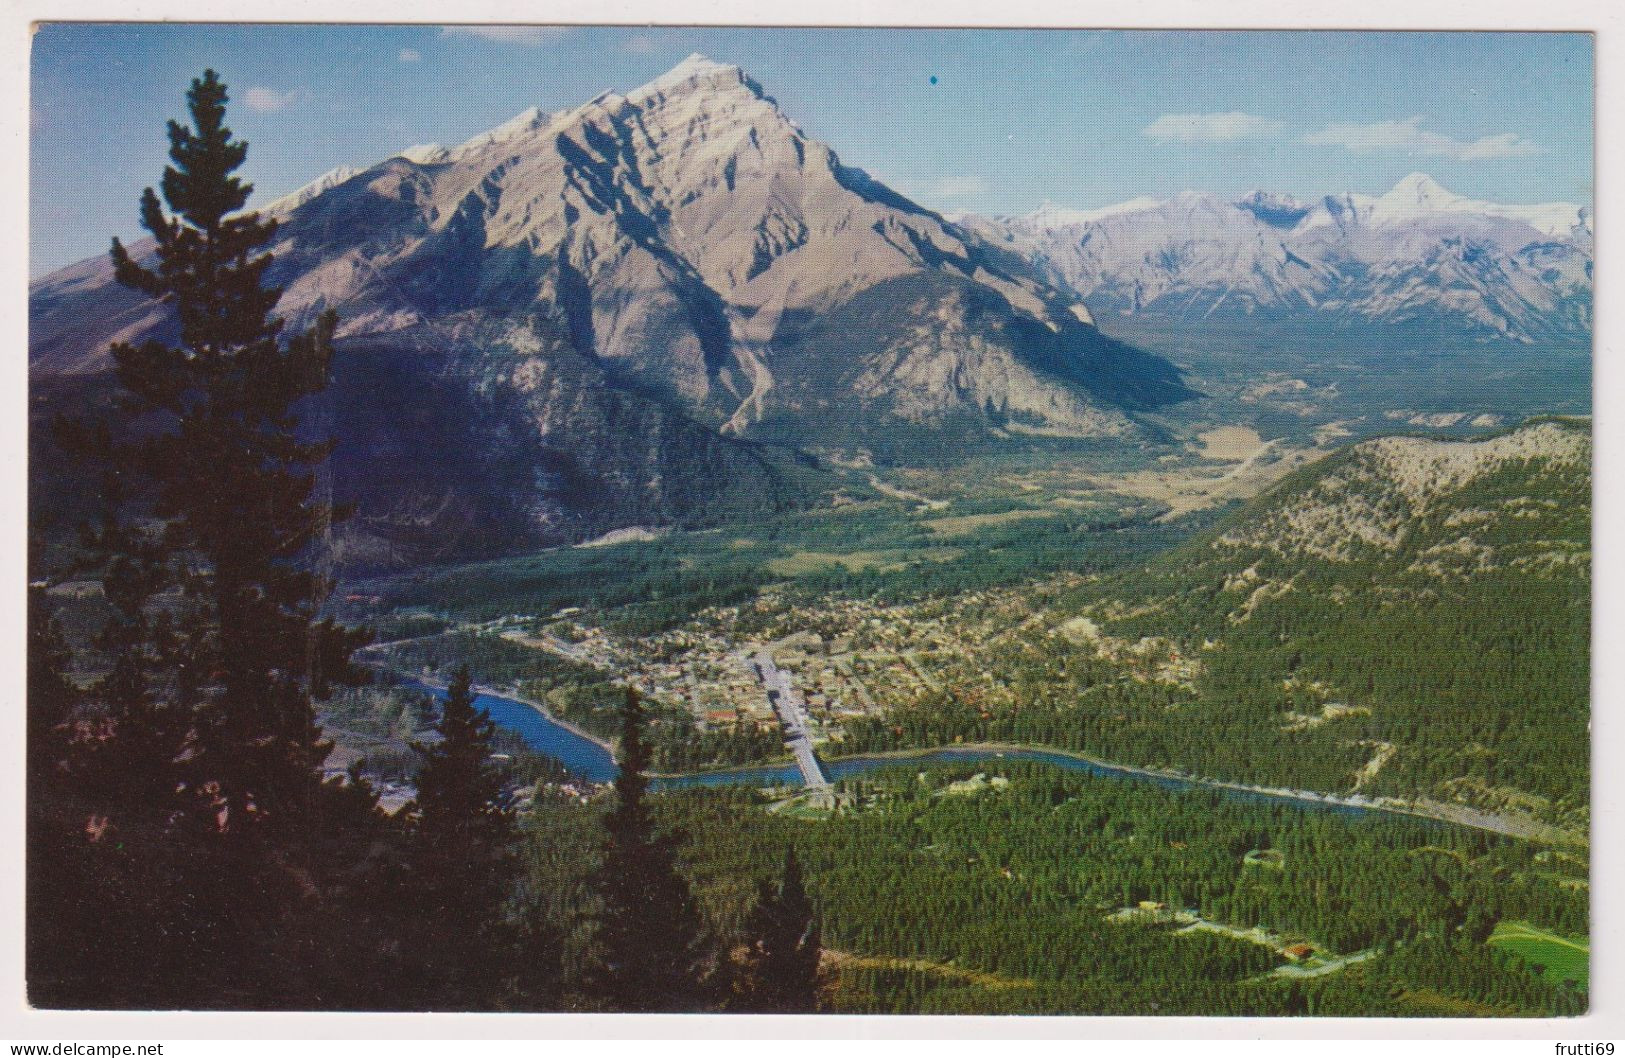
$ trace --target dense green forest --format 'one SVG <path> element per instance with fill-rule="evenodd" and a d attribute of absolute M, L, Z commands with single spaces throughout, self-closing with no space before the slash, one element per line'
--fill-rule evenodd
<path fill-rule="evenodd" d="M 1087 584 L 1032 596 L 1032 610 L 1090 616 L 1125 648 L 1112 655 L 1095 640 L 1072 640 L 1041 627 L 1004 628 L 974 659 L 944 659 L 939 676 L 954 692 L 921 696 L 886 715 L 850 723 L 848 745 L 861 751 L 978 740 L 1053 745 L 1120 762 L 1178 768 L 1212 777 L 1313 789 L 1454 799 L 1489 809 L 1518 808 L 1583 830 L 1589 794 L 1589 477 L 1585 469 L 1537 460 L 1513 460 L 1451 492 L 1424 512 L 1390 511 L 1405 527 L 1393 548 L 1353 545 L 1333 559 L 1287 550 L 1249 535 L 1292 513 L 1329 480 L 1380 510 L 1394 503 L 1391 487 L 1368 479 L 1339 480 L 1338 471 L 1358 456 L 1348 454 L 1307 469 L 1212 529 L 1140 566 Z M 1184 665 L 1176 677 L 1157 678 L 1153 670 L 1164 663 Z M 1380 767 L 1361 774 L 1385 747 Z"/>
<path fill-rule="evenodd" d="M 791 841 L 800 853 L 839 980 L 830 1000 L 834 1009 L 877 1012 L 974 1012 L 1425 1015 L 1442 1002 L 1476 1014 L 1578 1013 L 1585 1008 L 1584 981 L 1555 980 L 1484 943 L 1499 920 L 1529 921 L 1571 937 L 1586 935 L 1586 891 L 1565 884 L 1539 846 L 1442 824 L 1241 801 L 1208 790 L 1174 791 L 1010 762 L 995 768 L 1009 783 L 963 783 L 971 768 L 902 769 L 877 775 L 846 792 L 855 807 L 821 820 L 767 810 L 771 800 L 749 789 L 693 790 L 663 795 L 657 808 L 667 827 L 687 835 L 682 859 L 712 926 L 726 936 L 741 928 L 758 881 L 772 875 Z M 527 818 L 524 856 L 542 912 L 565 927 L 589 892 L 597 809 L 557 798 Z M 1278 949 L 1308 942 L 1323 964 L 1364 953 L 1363 959 L 1317 976 L 1297 977 Z M 1162 911 L 1120 914 L 1143 900 L 1165 905 Z M 1254 850 L 1275 850 L 1268 867 L 1246 862 Z M 1268 941 L 1232 936 L 1262 926 Z M 566 941 L 566 976 L 576 955 Z"/>

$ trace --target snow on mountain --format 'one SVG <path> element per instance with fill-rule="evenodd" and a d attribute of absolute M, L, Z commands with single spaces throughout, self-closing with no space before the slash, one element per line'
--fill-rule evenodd
<path fill-rule="evenodd" d="M 645 103 L 662 98 L 679 89 L 690 88 L 705 79 L 720 79 L 716 87 L 729 88 L 735 83 L 745 81 L 742 70 L 735 65 L 717 62 L 698 52 L 692 53 L 675 67 L 631 93 L 628 98 L 635 103 Z"/>
<path fill-rule="evenodd" d="M 450 159 L 450 153 L 447 149 L 436 143 L 429 143 L 412 146 L 401 152 L 398 156 L 419 165 L 436 164 Z"/>
<path fill-rule="evenodd" d="M 534 105 L 491 130 L 478 134 L 447 152 L 450 158 L 457 159 L 538 129 L 546 125 L 552 116 Z"/>
<path fill-rule="evenodd" d="M 1075 209 L 1061 206 L 1046 200 L 1037 210 L 1022 219 L 1036 227 L 1057 228 L 1087 223 L 1116 215 L 1154 210 L 1163 204 L 1160 200 L 1150 197 L 1138 197 L 1127 201 L 1090 210 Z"/>
<path fill-rule="evenodd" d="M 1189 396 L 1172 365 L 1101 335 L 1078 294 L 1027 260 L 909 201 L 806 135 L 742 69 L 694 55 L 649 84 L 549 114 L 536 107 L 449 150 L 414 147 L 358 173 L 339 170 L 285 200 L 270 279 L 285 289 L 277 310 L 293 329 L 336 307 L 349 362 L 386 374 L 348 390 L 361 402 L 459 379 L 506 414 L 504 452 L 533 452 L 522 483 L 503 477 L 498 491 L 538 525 L 578 518 L 600 532 L 624 524 L 658 524 L 733 495 L 779 496 L 761 450 L 732 437 L 812 443 L 829 432 L 967 428 L 993 439 L 1019 428 L 1080 437 L 1137 437 L 1136 413 Z M 87 263 L 38 281 L 31 290 L 31 366 L 35 372 L 105 368 L 106 341 L 161 327 L 162 313 L 115 285 L 105 264 Z M 401 416 L 366 414 L 372 451 L 436 443 L 466 447 L 437 427 L 396 438 Z M 420 480 L 395 507 L 404 525 L 456 507 Z M 360 475 L 356 489 L 382 487 Z"/>
<path fill-rule="evenodd" d="M 1442 214 L 1502 218 L 1522 222 L 1548 236 L 1563 237 L 1583 221 L 1581 207 L 1566 202 L 1535 205 L 1506 205 L 1468 199 L 1448 191 L 1426 174 L 1411 173 L 1373 203 L 1371 221 L 1380 225 L 1398 225 L 1433 219 Z"/>
<path fill-rule="evenodd" d="M 341 165 L 329 171 L 312 181 L 291 192 L 257 208 L 261 212 L 270 215 L 282 215 L 290 213 L 307 202 L 356 176 L 361 170 L 349 165 Z"/>
<path fill-rule="evenodd" d="M 1088 298 L 1096 313 L 1147 314 L 1189 322 L 1230 317 L 1321 322 L 1340 326 L 1439 325 L 1468 335 L 1527 341 L 1554 336 L 1581 339 L 1590 333 L 1591 249 L 1590 211 L 1571 204 L 1505 205 L 1459 197 L 1420 173 L 1410 175 L 1382 196 L 1343 194 L 1310 201 L 1259 190 L 1236 201 L 1215 194 L 1187 193 L 1161 200 L 1143 198 L 1084 212 L 1047 205 L 1023 218 L 963 218 L 960 224 L 1039 263 L 1053 279 Z"/>

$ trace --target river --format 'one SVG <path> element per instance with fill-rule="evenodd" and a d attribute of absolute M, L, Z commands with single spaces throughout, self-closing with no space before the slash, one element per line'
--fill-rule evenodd
<path fill-rule="evenodd" d="M 1269 791 L 1183 778 L 1094 761 L 1062 752 L 1022 747 L 949 747 L 823 759 L 826 772 L 832 783 L 891 767 L 978 763 L 984 761 L 1035 761 L 1070 771 L 1149 784 L 1174 790 L 1204 787 L 1218 790 L 1227 798 L 1257 803 L 1289 802 L 1300 807 L 1351 815 L 1399 813 L 1397 809 L 1353 804 L 1283 791 Z M 536 751 L 559 762 L 573 774 L 592 782 L 612 782 L 617 770 L 611 753 L 605 746 L 561 724 L 531 704 L 485 691 L 476 693 L 475 707 L 486 710 L 497 725 L 517 733 Z M 656 790 L 741 785 L 764 786 L 800 786 L 803 778 L 794 763 L 748 766 L 656 777 L 651 784 Z M 445 689 L 412 680 L 412 685 L 443 699 Z M 1418 821 L 1445 822 L 1404 812 Z"/>
<path fill-rule="evenodd" d="M 601 744 L 565 726 L 532 705 L 485 691 L 478 691 L 474 699 L 474 708 L 486 710 L 495 724 L 519 735 L 533 750 L 558 762 L 574 775 L 593 782 L 613 781 L 617 771 L 611 752 Z M 410 679 L 405 685 L 444 700 L 446 693 L 445 688 Z"/>

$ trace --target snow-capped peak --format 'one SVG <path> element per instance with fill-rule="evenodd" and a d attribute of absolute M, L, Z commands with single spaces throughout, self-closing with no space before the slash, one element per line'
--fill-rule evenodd
<path fill-rule="evenodd" d="M 1401 180 L 1388 192 L 1378 199 L 1378 210 L 1385 213 L 1394 213 L 1402 211 L 1429 211 L 1449 208 L 1460 199 L 1427 174 L 1414 171 Z"/>
<path fill-rule="evenodd" d="M 745 76 L 741 68 L 735 65 L 717 62 L 700 53 L 696 52 L 662 75 L 628 94 L 627 98 L 636 101 L 666 94 L 689 83 L 705 78 L 710 79 L 723 78 L 745 82 Z"/>
<path fill-rule="evenodd" d="M 1548 236 L 1568 234 L 1582 219 L 1581 207 L 1568 203 L 1512 205 L 1469 199 L 1449 191 L 1428 175 L 1417 172 L 1407 176 L 1374 202 L 1371 215 L 1373 225 L 1400 224 L 1442 214 L 1470 214 L 1521 221 Z"/>
<path fill-rule="evenodd" d="M 284 214 L 290 212 L 314 198 L 356 176 L 362 170 L 350 165 L 342 165 L 330 170 L 314 180 L 293 191 L 274 200 L 257 210 L 264 214 Z"/>
<path fill-rule="evenodd" d="M 460 158 L 489 145 L 507 140 L 545 125 L 552 116 L 537 106 L 532 106 L 505 122 L 488 131 L 472 137 L 448 153 L 449 158 Z"/>
<path fill-rule="evenodd" d="M 441 145 L 433 143 L 415 145 L 400 152 L 398 156 L 416 164 L 423 165 L 433 164 L 447 160 L 450 153 Z"/>

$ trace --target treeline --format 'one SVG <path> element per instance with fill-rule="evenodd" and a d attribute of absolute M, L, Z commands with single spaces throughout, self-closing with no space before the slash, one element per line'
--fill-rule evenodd
<path fill-rule="evenodd" d="M 898 569 L 833 567 L 798 579 L 796 591 L 811 600 L 835 594 L 865 599 L 887 606 L 958 595 L 1021 583 L 1059 570 L 1096 574 L 1119 570 L 1168 548 L 1211 522 L 1211 515 L 1204 513 L 1167 523 L 1101 514 L 1083 514 L 1025 519 L 981 527 L 963 536 L 931 537 L 937 546 L 966 546 L 967 554 L 943 561 L 926 554 Z"/>
<path fill-rule="evenodd" d="M 1374 793 L 1449 795 L 1445 784 L 1465 777 L 1484 787 L 1512 787 L 1547 798 L 1561 811 L 1583 811 L 1589 799 L 1590 489 L 1586 468 L 1554 467 L 1542 461 L 1512 461 L 1458 489 L 1421 516 L 1410 517 L 1394 551 L 1357 550 L 1344 562 L 1312 561 L 1255 548 L 1215 549 L 1201 538 L 1156 560 L 1133 583 L 1123 578 L 1101 592 L 1154 605 L 1111 626 L 1116 636 L 1175 635 L 1192 651 L 1208 640 L 1223 648 L 1199 653 L 1205 672 L 1198 686 L 1203 705 L 1265 718 L 1293 709 L 1310 712 L 1330 700 L 1368 711 L 1334 725 L 1322 738 L 1393 743 L 1400 750 L 1367 786 Z M 1291 587 L 1258 603 L 1237 620 L 1250 592 L 1265 581 Z M 1470 552 L 1490 547 L 1485 563 L 1452 555 L 1465 539 Z M 1232 575 L 1253 568 L 1257 579 L 1240 584 Z M 1275 506 L 1290 507 L 1295 494 L 1273 497 Z M 1316 695 L 1305 690 L 1316 682 L 1327 689 Z"/>
<path fill-rule="evenodd" d="M 747 537 L 690 533 L 592 548 L 561 548 L 533 555 L 395 575 L 353 587 L 367 601 L 337 606 L 337 612 L 354 617 L 417 607 L 475 622 L 513 615 L 549 615 L 574 606 L 591 609 L 614 631 L 632 637 L 653 635 L 684 623 L 708 608 L 734 606 L 756 599 L 762 588 L 792 580 L 797 597 L 849 596 L 889 605 L 1004 586 L 1060 570 L 1100 572 L 1122 569 L 1176 543 L 1213 522 L 1214 514 L 1204 511 L 1170 523 L 1153 522 L 1146 513 L 1125 516 L 1113 510 L 1075 511 L 977 527 L 959 535 L 945 535 L 889 504 L 860 503 L 810 514 L 773 515 L 751 523 Z M 791 577 L 773 571 L 771 562 L 803 551 L 844 553 L 895 551 L 899 568 L 853 568 L 841 563 Z M 1001 512 L 1009 501 L 959 501 L 952 505 L 952 516 Z"/>
<path fill-rule="evenodd" d="M 615 629 L 627 635 L 648 635 L 675 626 L 707 607 L 733 605 L 753 598 L 761 586 L 779 579 L 765 569 L 764 555 L 733 547 L 726 537 L 685 534 L 675 541 L 659 540 L 594 547 L 562 548 L 531 556 L 404 574 L 356 586 L 356 592 L 377 596 L 384 610 L 420 606 L 464 620 L 483 621 L 516 614 L 545 616 L 572 606 L 613 615 Z M 340 613 L 366 614 L 375 608 L 371 603 L 339 608 Z"/>

